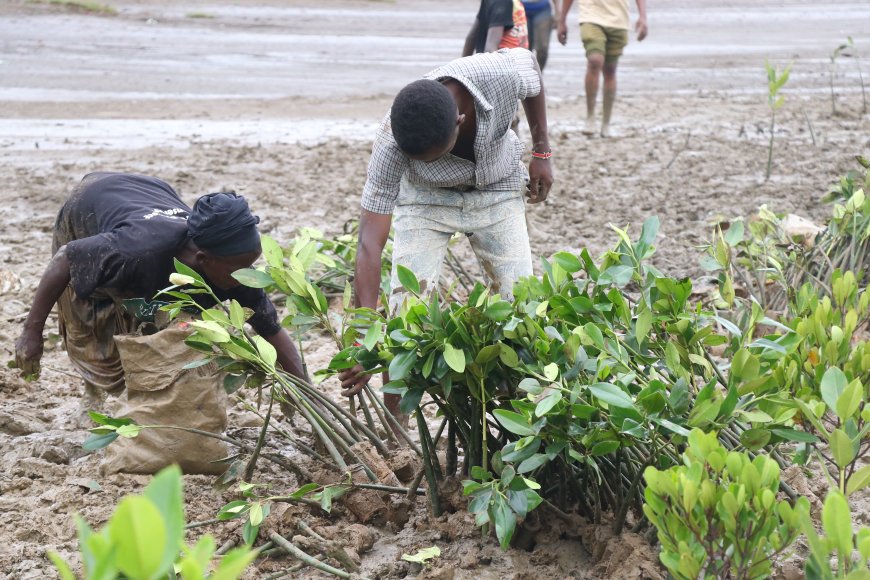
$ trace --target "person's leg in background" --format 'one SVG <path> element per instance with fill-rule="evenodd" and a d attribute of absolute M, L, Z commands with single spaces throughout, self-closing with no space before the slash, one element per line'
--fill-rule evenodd
<path fill-rule="evenodd" d="M 604 80 L 601 137 L 611 137 L 610 123 L 617 90 L 617 67 L 619 59 L 627 42 L 627 31 L 616 29 L 606 29 L 607 39 L 603 65 L 603 76 Z"/>
<path fill-rule="evenodd" d="M 530 48 L 533 48 L 540 68 L 542 73 L 548 60 L 549 48 L 554 19 L 548 3 L 547 8 L 534 13 L 528 22 Z"/>
<path fill-rule="evenodd" d="M 585 89 L 587 110 L 587 117 L 582 133 L 588 135 L 596 134 L 595 111 L 598 91 L 605 58 L 606 36 L 602 27 L 589 23 L 581 23 L 581 37 L 586 51 L 587 65 L 584 85 Z"/>

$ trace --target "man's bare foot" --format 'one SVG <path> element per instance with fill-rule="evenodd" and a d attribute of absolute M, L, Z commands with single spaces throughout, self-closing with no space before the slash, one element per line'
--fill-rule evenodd
<path fill-rule="evenodd" d="M 584 135 L 593 136 L 596 132 L 596 127 L 594 117 L 590 117 L 586 119 L 584 127 L 581 131 Z"/>
<path fill-rule="evenodd" d="M 613 134 L 610 128 L 609 124 L 602 124 L 601 129 L 600 136 L 603 138 L 609 138 L 613 136 Z"/>

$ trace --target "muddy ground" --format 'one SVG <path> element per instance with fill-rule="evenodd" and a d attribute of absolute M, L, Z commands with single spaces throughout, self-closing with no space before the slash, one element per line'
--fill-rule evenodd
<path fill-rule="evenodd" d="M 6 201 L 0 218 L 0 361 L 12 359 L 14 342 L 49 253 L 53 217 L 69 189 L 89 170 L 120 170 L 147 173 L 167 179 L 187 201 L 224 186 L 248 196 L 266 234 L 287 241 L 301 225 L 335 233 L 357 213 L 373 129 L 398 87 L 457 54 L 474 9 L 459 0 L 334 1 L 315 9 L 294 0 L 250 3 L 171 1 L 112 2 L 116 15 L 95 14 L 41 3 L 12 0 L 0 4 L 0 177 Z M 529 208 L 528 220 L 534 254 L 587 247 L 597 255 L 615 241 L 608 224 L 636 228 L 649 215 L 659 215 L 662 224 L 655 264 L 676 275 L 701 276 L 697 251 L 719 218 L 750 215 L 760 205 L 821 221 L 830 211 L 818 201 L 835 179 L 854 166 L 854 154 L 870 155 L 870 117 L 863 109 L 858 60 L 841 58 L 833 71 L 837 114 L 832 113 L 829 54 L 849 35 L 869 55 L 870 39 L 859 24 L 870 18 L 870 6 L 863 2 L 826 3 L 718 0 L 703 3 L 662 0 L 650 8 L 650 39 L 630 45 L 620 67 L 620 93 L 614 120 L 617 137 L 606 140 L 582 136 L 582 57 L 575 27 L 568 47 L 554 46 L 546 76 L 556 183 L 547 204 Z M 8 579 L 54 577 L 44 555 L 51 548 L 70 558 L 76 548 L 73 512 L 98 525 L 105 521 L 119 497 L 144 486 L 146 476 L 99 476 L 100 455 L 87 455 L 78 447 L 86 434 L 73 423 L 81 387 L 54 335 L 49 335 L 42 379 L 26 384 L 5 366 L 0 372 L 0 570 Z M 433 522 L 421 500 L 409 507 L 409 521 L 358 527 L 343 506 L 330 520 L 294 507 L 275 515 L 275 526 L 289 533 L 300 518 L 331 537 L 356 538 L 365 575 L 397 578 L 420 571 L 398 561 L 400 554 L 439 544 L 443 554 L 425 578 L 656 577 L 655 553 L 639 536 L 608 544 L 601 529 L 542 515 L 529 521 L 526 548 L 500 552 L 492 539 L 481 538 L 462 510 Z M 777 119 L 772 177 L 764 181 L 769 131 L 764 58 L 779 66 L 795 63 Z M 186 476 L 189 521 L 209 519 L 233 494 L 213 492 L 209 476 Z M 310 366 L 324 365 L 332 353 L 324 337 L 310 336 L 304 349 Z M 278 490 L 295 489 L 300 483 L 264 463 L 260 476 Z M 273 557 L 260 562 L 248 577 L 258 579 L 293 565 L 289 560 Z M 231 415 L 232 434 L 256 424 L 251 414 L 235 409 Z M 211 526 L 220 543 L 239 536 L 236 527 Z M 293 577 L 319 577 L 305 570 Z M 338 397 L 335 383 L 324 386 Z"/>

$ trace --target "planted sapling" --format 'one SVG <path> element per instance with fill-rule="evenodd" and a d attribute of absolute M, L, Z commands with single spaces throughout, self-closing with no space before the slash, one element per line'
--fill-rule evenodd
<path fill-rule="evenodd" d="M 768 81 L 768 105 L 771 114 L 768 159 L 766 168 L 765 181 L 769 180 L 771 172 L 772 158 L 775 129 L 776 112 L 782 105 L 784 101 L 784 97 L 779 94 L 780 89 L 787 83 L 792 65 L 790 63 L 780 74 L 775 66 L 771 66 L 766 60 L 765 65 Z"/>

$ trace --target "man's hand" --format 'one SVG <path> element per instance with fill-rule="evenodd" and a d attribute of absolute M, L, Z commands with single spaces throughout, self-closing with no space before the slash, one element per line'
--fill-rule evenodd
<path fill-rule="evenodd" d="M 41 332 L 25 331 L 18 339 L 15 344 L 15 360 L 16 366 L 20 371 L 25 380 L 35 380 L 39 377 L 40 371 L 40 361 L 43 354 L 43 340 Z"/>
<path fill-rule="evenodd" d="M 567 23 L 563 20 L 559 20 L 557 27 L 557 39 L 562 45 L 566 45 L 567 41 Z"/>
<path fill-rule="evenodd" d="M 637 40 L 640 41 L 644 40 L 648 32 L 648 28 L 646 18 L 639 18 L 635 26 L 635 30 L 637 34 Z"/>
<path fill-rule="evenodd" d="M 354 396 L 362 390 L 369 382 L 371 375 L 365 372 L 364 366 L 358 364 L 351 369 L 343 371 L 339 374 L 342 390 L 341 395 L 349 397 Z"/>
<path fill-rule="evenodd" d="M 529 203 L 539 203 L 544 201 L 547 197 L 554 180 L 551 165 L 549 159 L 543 159 L 533 158 L 529 166 L 529 172 L 530 178 L 528 195 L 529 197 Z"/>

